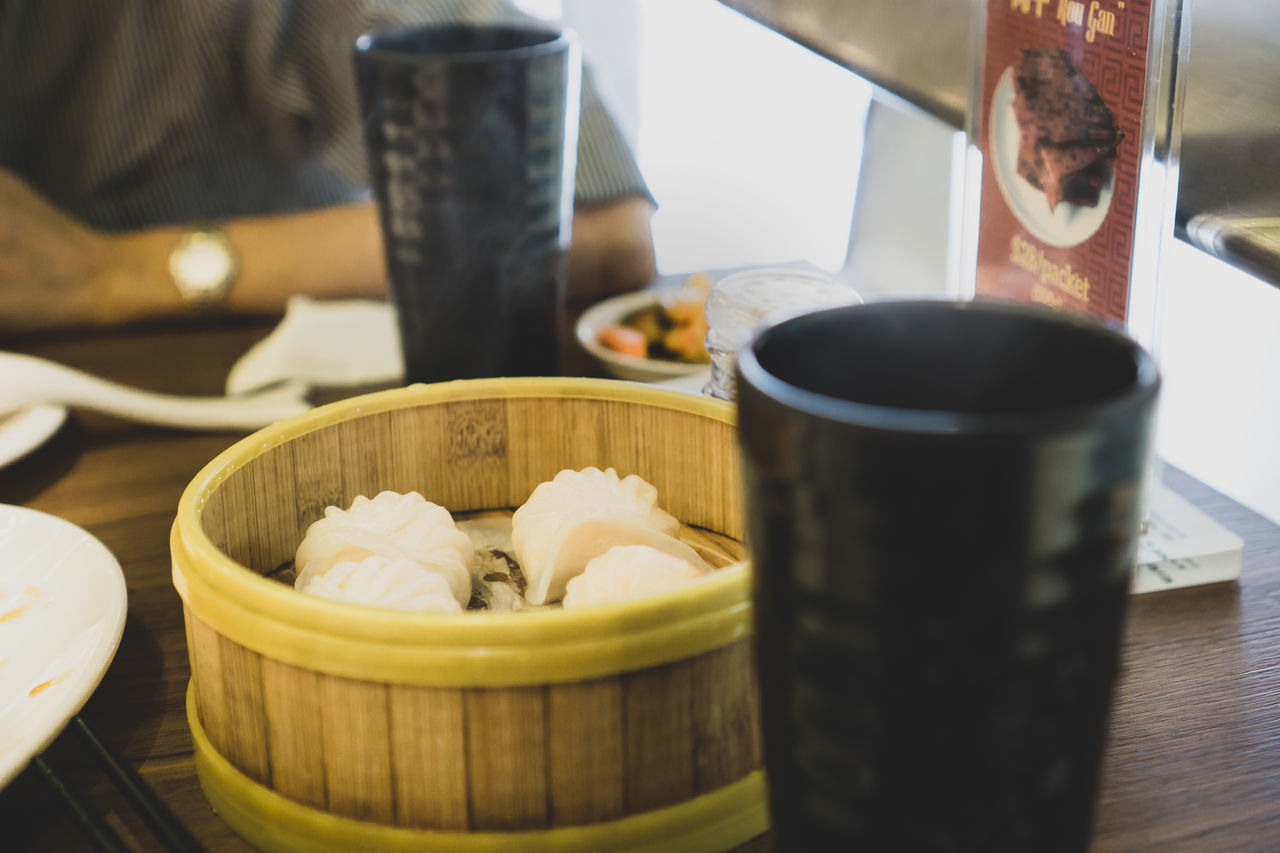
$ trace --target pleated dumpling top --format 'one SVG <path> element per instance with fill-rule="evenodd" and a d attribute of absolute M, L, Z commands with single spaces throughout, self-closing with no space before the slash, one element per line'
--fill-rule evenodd
<path fill-rule="evenodd" d="M 580 471 L 563 470 L 551 480 L 538 485 L 524 505 L 517 509 L 512 519 L 512 546 L 527 582 L 526 599 L 536 605 L 560 600 L 569 579 L 581 573 L 589 561 L 617 545 L 644 545 L 672 554 L 700 566 L 705 565 L 694 551 L 677 539 L 680 527 L 678 520 L 657 506 L 657 488 L 634 474 L 621 479 L 615 470 L 589 467 Z"/>
<path fill-rule="evenodd" d="M 319 576 L 325 575 L 342 563 L 362 564 L 370 557 L 377 556 L 388 562 L 407 560 L 417 564 L 425 571 L 439 575 L 446 584 L 450 594 L 461 607 L 465 607 L 471 597 L 471 577 L 469 567 L 474 551 L 471 539 L 456 527 L 449 512 L 415 492 L 404 494 L 384 490 L 373 498 L 357 496 L 347 511 L 333 505 L 325 509 L 325 516 L 311 525 L 297 551 L 295 561 L 298 572 L 295 588 L 303 591 Z M 398 571 L 396 577 L 410 577 Z"/>

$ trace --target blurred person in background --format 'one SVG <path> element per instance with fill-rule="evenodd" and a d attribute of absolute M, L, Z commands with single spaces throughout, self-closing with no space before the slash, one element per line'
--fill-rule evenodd
<path fill-rule="evenodd" d="M 500 0 L 0 0 L 0 331 L 25 331 L 129 323 L 192 313 L 192 299 L 174 278 L 190 251 L 223 252 L 233 265 L 217 310 L 245 314 L 278 313 L 290 295 L 383 297 L 387 287 L 378 216 L 368 190 L 352 56 L 355 38 L 367 29 L 453 21 L 508 22 L 527 19 Z M 625 141 L 584 73 L 570 272 L 570 298 L 640 288 L 656 274 L 649 222 L 654 205 Z"/>

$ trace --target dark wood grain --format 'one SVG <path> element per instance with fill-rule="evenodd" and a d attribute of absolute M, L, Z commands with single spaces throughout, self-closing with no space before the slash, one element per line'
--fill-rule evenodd
<path fill-rule="evenodd" d="M 53 440 L 24 459 L 0 471 L 0 503 L 20 504 L 66 518 L 90 531 L 112 551 L 124 569 L 130 610 L 117 657 L 83 713 L 103 738 L 129 759 L 200 842 L 212 851 L 250 850 L 210 811 L 196 780 L 184 704 L 189 672 L 181 604 L 171 582 L 168 534 L 182 490 L 204 464 L 243 435 L 239 433 L 186 433 L 136 425 L 104 416 L 76 413 Z M 44 356 L 116 381 L 166 393 L 219 394 L 232 363 L 271 328 L 265 321 L 220 326 L 208 324 L 178 329 L 154 329 L 5 344 L 9 348 Z M 78 851 L 90 849 L 30 769 L 0 794 L 0 849 L 19 851 Z M 135 850 L 156 850 L 158 844 L 73 739 L 64 735 L 52 749 L 52 763 L 105 812 L 109 822 Z"/>
<path fill-rule="evenodd" d="M 1280 528 L 1175 470 L 1165 480 L 1246 540 L 1245 566 L 1241 582 L 1144 596 L 1133 601 L 1096 825 L 1095 851 L 1280 849 L 1280 657 Z M 138 426 L 107 418 L 77 414 L 52 442 L 0 472 L 0 500 L 56 514 L 89 530 L 109 547 L 123 565 L 130 598 L 130 614 L 118 656 L 84 713 L 108 741 L 133 763 L 201 842 L 214 851 L 248 850 L 210 810 L 196 782 L 183 701 L 189 673 L 181 605 L 171 583 L 168 535 L 180 493 L 201 466 L 241 435 L 234 433 L 192 434 Z M 217 394 L 233 361 L 270 328 L 259 322 L 22 341 L 5 346 L 53 358 L 129 384 L 167 392 Z M 30 770 L 0 794 L 0 850 L 77 851 L 90 849 Z M 50 760 L 105 810 L 109 820 L 137 850 L 154 850 L 157 845 L 72 739 L 64 737 L 51 751 Z M 766 837 L 742 848 L 757 853 L 771 849 Z"/>

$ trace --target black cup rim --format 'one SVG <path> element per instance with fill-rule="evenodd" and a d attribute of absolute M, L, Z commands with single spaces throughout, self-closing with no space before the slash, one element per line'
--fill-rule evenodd
<path fill-rule="evenodd" d="M 443 60 L 451 62 L 491 62 L 497 60 L 518 60 L 557 53 L 573 42 L 574 37 L 571 31 L 538 26 L 494 25 L 459 23 L 416 25 L 371 30 L 358 36 L 355 42 L 355 53 L 360 56 L 413 65 Z M 427 31 L 483 31 L 546 35 L 548 40 L 521 47 L 476 51 L 427 53 L 409 53 L 381 47 L 379 41 L 418 32 Z"/>
<path fill-rule="evenodd" d="M 768 372 L 760 363 L 756 349 L 778 331 L 813 315 L 800 315 L 761 329 L 738 353 L 739 388 L 747 384 L 763 395 L 809 415 L 836 422 L 878 429 L 927 434 L 998 434 L 1065 431 L 1114 416 L 1123 416 L 1146 407 L 1160 390 L 1161 378 L 1152 356 L 1132 339 L 1092 319 L 1034 306 L 988 301 L 899 300 L 836 307 L 813 313 L 830 314 L 884 310 L 902 310 L 896 306 L 930 306 L 939 310 L 973 311 L 1022 316 L 1070 325 L 1081 333 L 1109 340 L 1130 350 L 1135 360 L 1135 381 L 1124 390 L 1090 404 L 1034 413 L 975 413 L 903 408 L 844 400 L 800 388 Z"/>

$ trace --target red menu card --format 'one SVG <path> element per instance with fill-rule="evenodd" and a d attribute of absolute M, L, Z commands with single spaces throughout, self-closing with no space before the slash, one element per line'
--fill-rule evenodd
<path fill-rule="evenodd" d="M 986 0 L 985 35 L 971 129 L 982 154 L 981 207 L 977 227 L 976 295 L 1036 302 L 1126 323 L 1129 309 L 1133 254 L 1138 223 L 1140 167 L 1151 140 L 1144 138 L 1144 103 L 1148 87 L 1152 0 Z"/>

